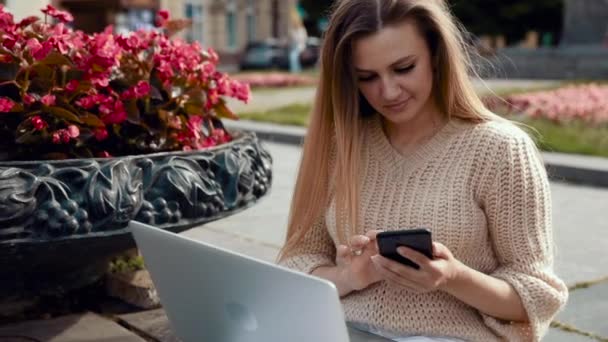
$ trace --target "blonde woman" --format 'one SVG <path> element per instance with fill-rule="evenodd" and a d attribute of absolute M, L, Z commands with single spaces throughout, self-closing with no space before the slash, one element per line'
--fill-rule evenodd
<path fill-rule="evenodd" d="M 279 258 L 281 264 L 333 281 L 341 295 L 347 320 L 358 327 L 398 341 L 539 341 L 547 330 L 551 320 L 567 301 L 567 287 L 553 272 L 553 250 L 550 189 L 545 171 L 533 141 L 520 129 L 486 110 L 474 91 L 466 69 L 470 65 L 463 38 L 446 5 L 440 0 L 343 0 L 336 3 L 324 41 L 322 52 L 320 83 L 305 143 L 290 214 L 287 239 Z M 434 238 L 432 260 L 407 248 L 401 248 L 399 253 L 421 265 L 419 271 L 379 256 L 375 238 L 378 231 L 421 228 L 431 229 Z"/>

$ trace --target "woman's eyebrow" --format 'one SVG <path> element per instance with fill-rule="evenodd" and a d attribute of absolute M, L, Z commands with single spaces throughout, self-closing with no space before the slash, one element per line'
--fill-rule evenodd
<path fill-rule="evenodd" d="M 400 58 L 391 64 L 390 67 L 406 62 L 411 60 L 415 58 L 417 56 L 413 55 L 410 55 Z M 374 72 L 374 70 L 369 70 L 361 69 L 357 67 L 355 67 L 355 71 L 358 72 Z"/>

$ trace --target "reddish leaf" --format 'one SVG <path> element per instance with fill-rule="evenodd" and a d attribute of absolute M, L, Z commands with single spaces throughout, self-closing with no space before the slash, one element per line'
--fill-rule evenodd
<path fill-rule="evenodd" d="M 80 118 L 85 125 L 92 127 L 105 127 L 105 123 L 95 115 L 90 113 L 85 113 L 85 114 L 80 117 Z"/>
<path fill-rule="evenodd" d="M 51 78 L 53 73 L 53 69 L 47 65 L 39 63 L 36 63 L 30 67 L 30 76 L 37 76 L 42 78 L 49 79 Z"/>
<path fill-rule="evenodd" d="M 234 120 L 238 120 L 240 118 L 230 110 L 228 108 L 226 105 L 225 101 L 221 100 L 220 101 L 214 108 L 216 113 L 219 117 L 226 118 Z"/>
<path fill-rule="evenodd" d="M 79 123 L 83 123 L 81 119 L 78 116 L 71 112 L 63 108 L 59 107 L 52 106 L 46 108 L 46 111 L 58 118 L 68 121 L 73 122 Z"/>
<path fill-rule="evenodd" d="M 188 102 L 184 104 L 184 108 L 185 112 L 189 115 L 201 115 L 203 112 L 203 108 L 201 105 L 193 103 L 189 101 L 190 102 Z"/>
<path fill-rule="evenodd" d="M 45 58 L 40 61 L 41 64 L 48 65 L 67 65 L 72 66 L 73 64 L 67 57 L 55 51 L 51 51 Z"/>
<path fill-rule="evenodd" d="M 141 123 L 141 118 L 139 109 L 137 106 L 136 100 L 131 100 L 125 102 L 127 114 L 127 120 L 132 123 L 137 124 Z"/>

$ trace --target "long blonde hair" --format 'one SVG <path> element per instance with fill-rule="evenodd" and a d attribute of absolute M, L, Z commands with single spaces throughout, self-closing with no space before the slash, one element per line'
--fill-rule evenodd
<path fill-rule="evenodd" d="M 443 0 L 340 0 L 334 5 L 328 29 L 325 33 L 320 62 L 320 78 L 307 134 L 303 146 L 303 153 L 290 210 L 286 242 L 279 256 L 279 261 L 289 256 L 327 209 L 331 198 L 335 196 L 339 240 L 345 242 L 347 236 L 358 228 L 359 177 L 361 144 L 365 117 L 373 113 L 373 109 L 357 89 L 357 81 L 351 60 L 353 40 L 370 35 L 387 26 L 409 19 L 414 19 L 420 33 L 425 37 L 433 59 L 434 68 L 433 93 L 440 111 L 450 118 L 455 117 L 474 122 L 482 122 L 499 118 L 487 110 L 476 93 L 468 74 L 471 64 L 462 32 L 451 15 Z M 335 170 L 330 170 L 330 158 L 335 158 Z M 336 156 L 330 156 L 332 148 Z"/>

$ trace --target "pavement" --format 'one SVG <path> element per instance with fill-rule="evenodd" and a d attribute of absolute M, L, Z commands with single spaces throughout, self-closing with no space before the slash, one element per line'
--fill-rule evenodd
<path fill-rule="evenodd" d="M 549 169 L 579 170 L 579 183 L 565 182 L 567 178 L 553 177 L 551 183 L 553 210 L 554 237 L 557 253 L 555 263 L 556 272 L 571 288 L 570 298 L 564 310 L 560 312 L 544 341 L 608 341 L 608 252 L 608 225 L 605 216 L 608 211 L 608 188 L 600 182 L 608 178 L 608 161 L 604 159 L 552 154 L 544 154 Z M 285 237 L 288 211 L 301 151 L 299 145 L 304 129 L 296 127 L 275 127 L 256 123 L 238 122 L 228 126 L 258 132 L 267 140 L 263 143 L 274 159 L 272 190 L 255 206 L 231 217 L 189 230 L 181 234 L 267 261 L 274 261 Z M 162 309 L 125 316 L 104 316 L 94 313 L 63 317 L 48 321 L 26 322 L 15 325 L 0 327 L 0 341 L 153 341 L 172 342 L 177 340 L 171 333 Z M 593 173 L 600 183 L 590 186 L 594 181 L 583 179 Z M 84 338 L 81 333 L 82 329 L 87 329 L 88 333 Z"/>

